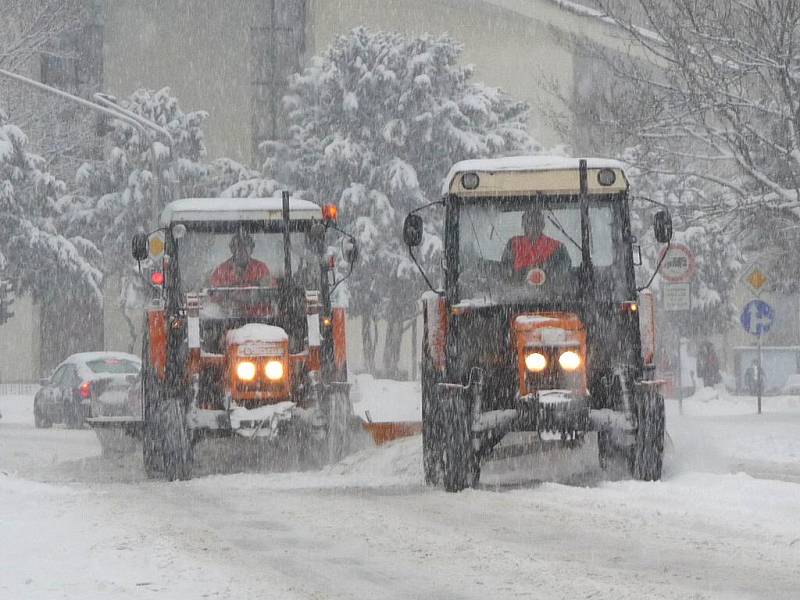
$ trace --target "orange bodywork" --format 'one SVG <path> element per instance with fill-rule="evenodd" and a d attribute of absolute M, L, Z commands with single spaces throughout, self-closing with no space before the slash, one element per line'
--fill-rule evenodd
<path fill-rule="evenodd" d="M 154 371 L 159 378 L 164 379 L 166 371 L 167 343 L 166 316 L 164 310 L 147 310 L 147 326 L 149 345 L 149 359 Z"/>
<path fill-rule="evenodd" d="M 512 328 L 514 336 L 521 396 L 531 392 L 527 389 L 527 368 L 525 362 L 525 355 L 536 348 L 548 346 L 549 342 L 544 338 L 553 330 L 563 331 L 563 338 L 565 342 L 573 344 L 581 358 L 581 365 L 578 370 L 580 377 L 580 390 L 586 389 L 586 331 L 584 325 L 575 314 L 554 312 L 550 313 L 521 314 L 514 317 L 512 324 Z"/>
<path fill-rule="evenodd" d="M 288 351 L 288 340 L 271 344 L 276 346 L 275 351 L 267 355 L 254 355 L 250 352 L 245 351 L 247 344 L 232 344 L 228 346 L 224 361 L 226 375 L 231 396 L 234 401 L 258 404 L 271 404 L 288 399 L 291 394 L 291 377 L 293 368 L 301 367 L 305 357 L 290 357 Z M 255 378 L 250 381 L 241 381 L 236 373 L 238 364 L 245 361 L 254 363 L 256 368 Z M 266 376 L 265 370 L 267 363 L 274 360 L 281 362 L 283 369 L 283 376 L 274 382 Z"/>
<path fill-rule="evenodd" d="M 332 310 L 332 324 L 331 322 L 333 336 L 334 358 L 334 363 L 336 370 L 340 372 L 346 369 L 347 354 L 346 341 L 346 313 L 344 308 L 339 307 Z"/>
<path fill-rule="evenodd" d="M 446 342 L 448 317 L 447 310 L 447 304 L 445 298 L 438 296 L 434 298 L 428 298 L 423 302 L 425 303 L 427 336 L 428 344 L 428 351 L 433 365 L 436 370 L 441 372 L 445 370 L 446 361 L 445 346 Z"/>

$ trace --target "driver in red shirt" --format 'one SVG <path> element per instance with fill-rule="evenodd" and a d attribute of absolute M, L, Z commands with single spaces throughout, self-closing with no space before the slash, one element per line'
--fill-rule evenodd
<path fill-rule="evenodd" d="M 250 286 L 269 287 L 271 279 L 269 270 L 266 264 L 251 257 L 255 244 L 252 235 L 245 231 L 239 231 L 231 239 L 229 246 L 232 254 L 231 258 L 219 265 L 213 272 L 210 279 L 210 285 L 215 288 L 226 287 L 245 287 Z"/>
<path fill-rule="evenodd" d="M 503 264 L 510 265 L 511 270 L 514 275 L 528 273 L 531 269 L 538 268 L 546 272 L 562 272 L 569 268 L 571 262 L 565 247 L 562 243 L 543 234 L 545 223 L 545 218 L 540 208 L 532 208 L 522 214 L 522 227 L 524 235 L 512 237 L 507 244 L 502 257 Z"/>

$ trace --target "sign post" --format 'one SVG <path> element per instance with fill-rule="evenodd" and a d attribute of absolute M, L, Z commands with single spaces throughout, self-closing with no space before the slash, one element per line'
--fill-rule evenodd
<path fill-rule="evenodd" d="M 691 290 L 691 283 L 695 270 L 695 261 L 694 256 L 690 248 L 684 244 L 672 243 L 662 252 L 660 274 L 663 280 L 662 295 L 664 310 L 670 312 L 687 312 L 690 319 L 692 313 Z M 681 338 L 679 334 L 678 338 L 677 361 L 677 371 L 679 403 L 679 413 L 683 415 L 683 398 L 682 347 Z"/>
<path fill-rule="evenodd" d="M 745 331 L 750 334 L 757 336 L 757 372 L 753 374 L 756 379 L 757 389 L 758 414 L 762 414 L 763 372 L 762 341 L 761 336 L 769 331 L 774 321 L 775 316 L 774 309 L 767 303 L 759 299 L 754 299 L 746 304 L 740 316 L 740 321 Z"/>

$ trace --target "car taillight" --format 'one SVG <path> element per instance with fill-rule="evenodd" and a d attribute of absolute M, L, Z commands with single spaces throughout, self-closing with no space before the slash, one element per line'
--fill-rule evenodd
<path fill-rule="evenodd" d="M 91 382 L 83 382 L 79 387 L 79 394 L 81 399 L 89 399 L 91 395 Z"/>

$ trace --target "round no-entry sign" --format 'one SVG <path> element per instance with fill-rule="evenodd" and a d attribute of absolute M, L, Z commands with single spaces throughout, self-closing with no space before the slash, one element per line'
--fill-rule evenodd
<path fill-rule="evenodd" d="M 671 245 L 662 252 L 663 259 L 661 264 L 660 273 L 664 280 L 671 283 L 687 283 L 693 278 L 695 266 L 694 256 L 690 249 L 684 244 L 675 243 Z"/>

